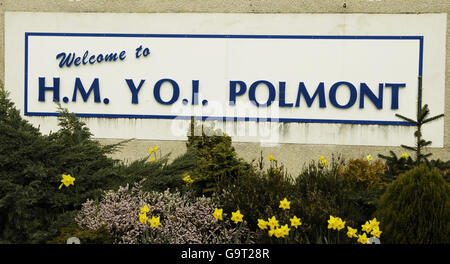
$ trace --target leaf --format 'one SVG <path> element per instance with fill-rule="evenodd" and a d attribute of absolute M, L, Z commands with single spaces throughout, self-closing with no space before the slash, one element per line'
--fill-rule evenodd
<path fill-rule="evenodd" d="M 441 114 L 436 116 L 435 116 L 424 120 L 422 123 L 427 123 L 440 118 L 445 116 L 443 115 L 445 114 Z"/>
<path fill-rule="evenodd" d="M 409 150 L 415 151 L 418 150 L 414 147 L 406 146 L 407 145 L 402 145 L 400 146 Z"/>
<path fill-rule="evenodd" d="M 395 114 L 396 116 L 408 122 L 416 125 L 418 124 L 417 121 L 415 121 L 411 119 L 406 117 L 399 114 Z"/>

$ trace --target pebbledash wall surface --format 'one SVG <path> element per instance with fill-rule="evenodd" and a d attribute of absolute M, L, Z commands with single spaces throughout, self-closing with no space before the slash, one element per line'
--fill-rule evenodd
<path fill-rule="evenodd" d="M 132 138 L 114 157 L 129 161 L 146 156 L 148 148 L 159 145 L 163 153 L 171 152 L 172 159 L 185 151 L 185 142 L 190 116 L 196 116 L 208 125 L 213 125 L 231 135 L 238 154 L 248 161 L 258 158 L 261 150 L 266 158 L 271 153 L 295 175 L 305 163 L 322 155 L 341 154 L 346 158 L 389 153 L 390 149 L 399 154 L 403 151 L 399 144 L 414 145 L 413 127 L 395 117 L 396 113 L 415 118 L 417 91 L 417 76 L 423 75 L 423 103 L 430 105 L 432 115 L 445 113 L 445 118 L 425 126 L 424 137 L 432 141 L 433 158 L 450 159 L 450 61 L 448 17 L 450 1 L 417 1 L 413 0 L 305 1 L 280 0 L 274 1 L 164 1 L 4 0 L 0 3 L 1 15 L 1 79 L 23 116 L 46 133 L 57 130 L 55 100 L 82 117 L 97 139 L 106 144 Z"/>

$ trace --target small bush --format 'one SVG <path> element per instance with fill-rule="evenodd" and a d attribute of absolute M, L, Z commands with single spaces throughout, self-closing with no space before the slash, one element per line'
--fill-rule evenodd
<path fill-rule="evenodd" d="M 111 174 L 105 173 L 105 168 L 113 167 L 117 162 L 106 155 L 114 150 L 114 146 L 101 146 L 97 141 L 91 140 L 89 131 L 80 120 L 62 108 L 58 118 L 60 130 L 47 136 L 42 134 L 20 116 L 20 112 L 16 109 L 4 91 L 0 88 L 0 237 L 0 241 L 7 243 L 43 243 L 56 235 L 61 228 L 73 222 L 73 215 L 81 206 L 82 202 L 89 198 L 93 198 L 100 194 L 103 188 L 109 188 L 115 185 L 120 179 Z M 67 188 L 58 189 L 61 183 L 62 174 L 70 174 L 76 178 L 75 185 Z"/>
<path fill-rule="evenodd" d="M 93 200 L 89 199 L 85 202 L 75 219 L 77 224 L 81 227 L 85 229 L 97 230 L 103 226 L 105 226 L 115 239 L 115 243 L 120 243 L 131 244 L 138 243 L 141 236 L 144 233 L 145 227 L 139 223 L 139 209 L 146 204 L 149 199 L 149 194 L 142 190 L 142 181 L 133 186 L 127 185 L 123 187 L 119 187 L 117 191 L 112 190 L 104 192 L 102 199 Z"/>
<path fill-rule="evenodd" d="M 286 198 L 289 200 L 295 200 L 296 196 L 293 192 L 294 191 L 293 180 L 284 168 L 282 164 L 278 164 L 276 160 L 270 162 L 269 168 L 263 170 L 262 159 L 253 171 L 237 176 L 234 180 L 222 181 L 219 184 L 219 189 L 221 190 L 215 198 L 217 203 L 224 208 L 224 212 L 239 209 L 244 216 L 251 230 L 258 230 L 258 219 L 266 219 L 275 215 L 278 216 L 280 212 L 280 201 Z M 263 235 L 258 242 L 267 242 L 267 236 Z"/>
<path fill-rule="evenodd" d="M 365 159 L 360 158 L 358 159 L 349 159 L 345 164 L 341 172 L 345 180 L 349 185 L 353 185 L 362 189 L 382 189 L 386 187 L 387 183 L 383 181 L 382 177 L 385 171 L 385 165 L 379 160 L 373 161 L 369 161 Z"/>
<path fill-rule="evenodd" d="M 172 244 L 189 243 L 236 243 L 251 242 L 252 235 L 244 224 L 241 229 L 236 229 L 228 220 L 218 223 L 213 216 L 215 205 L 210 198 L 191 198 L 178 192 L 148 192 L 142 191 L 142 182 L 132 187 L 128 186 L 120 187 L 118 191 L 107 191 L 101 201 L 87 200 L 82 209 L 75 219 L 81 227 L 94 230 L 104 226 L 115 237 L 115 243 L 137 244 L 142 243 L 168 243 Z M 140 210 L 146 204 L 150 210 L 149 216 L 160 217 L 161 226 L 156 229 L 150 229 L 148 224 L 144 224 L 139 221 Z"/>
<path fill-rule="evenodd" d="M 149 202 L 150 215 L 161 217 L 161 227 L 157 229 L 151 229 L 150 232 L 154 235 L 145 237 L 142 241 L 144 243 L 185 244 L 216 244 L 231 243 L 235 244 L 246 243 L 252 243 L 253 233 L 248 229 L 246 221 L 237 225 L 231 222 L 228 216 L 232 214 L 223 213 L 223 220 L 219 221 L 215 219 L 213 215 L 216 205 L 211 198 L 205 197 L 189 197 L 189 195 L 182 195 L 178 192 L 172 193 L 166 191 L 162 193 L 152 192 Z"/>
<path fill-rule="evenodd" d="M 193 180 L 192 188 L 196 191 L 197 195 L 204 195 L 211 196 L 217 189 L 218 182 L 225 180 L 234 180 L 240 175 L 251 173 L 252 169 L 250 164 L 237 157 L 236 151 L 232 145 L 232 141 L 230 137 L 218 130 L 211 128 L 200 126 L 196 126 L 192 120 L 191 131 L 187 143 L 188 153 L 192 153 L 195 157 L 196 162 L 194 168 L 188 173 Z"/>
<path fill-rule="evenodd" d="M 430 170 L 424 163 L 414 169 L 402 174 L 388 187 L 386 191 L 381 197 L 378 203 L 376 215 L 380 220 L 382 229 L 387 243 L 418 244 L 450 243 L 450 186 L 443 178 L 438 169 L 434 169 Z"/>

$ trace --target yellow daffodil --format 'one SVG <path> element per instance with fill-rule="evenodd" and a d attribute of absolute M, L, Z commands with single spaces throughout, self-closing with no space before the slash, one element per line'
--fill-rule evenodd
<path fill-rule="evenodd" d="M 302 224 L 301 221 L 301 219 L 300 219 L 295 216 L 294 217 L 290 219 L 291 225 L 292 226 L 296 228 Z"/>
<path fill-rule="evenodd" d="M 272 229 L 273 229 L 279 226 L 278 220 L 277 220 L 274 215 L 273 217 L 268 219 L 268 224 L 271 228 Z"/>
<path fill-rule="evenodd" d="M 330 217 L 328 221 L 328 229 L 336 229 L 337 225 L 337 218 L 336 218 L 331 215 L 330 216 Z"/>
<path fill-rule="evenodd" d="M 372 156 L 371 155 L 367 155 L 367 157 L 366 157 L 368 161 L 371 161 L 372 160 Z"/>
<path fill-rule="evenodd" d="M 158 228 L 161 223 L 160 222 L 160 217 L 152 217 L 149 221 L 150 227 L 154 228 Z"/>
<path fill-rule="evenodd" d="M 156 162 L 156 158 L 155 157 L 151 157 L 151 162 L 154 163 Z"/>
<path fill-rule="evenodd" d="M 182 180 L 187 184 L 191 184 L 195 181 L 189 176 L 191 175 L 186 174 L 184 178 Z"/>
<path fill-rule="evenodd" d="M 362 224 L 362 231 L 369 233 L 370 233 L 372 229 L 372 226 L 367 220 L 363 226 Z"/>
<path fill-rule="evenodd" d="M 75 178 L 70 175 L 71 174 L 65 175 L 67 174 L 62 174 L 62 179 L 61 181 L 62 183 L 59 187 L 59 189 L 61 189 L 63 185 L 67 187 L 71 186 L 69 185 L 74 185 Z"/>
<path fill-rule="evenodd" d="M 223 209 L 221 209 L 215 208 L 215 210 L 213 214 L 214 218 L 217 220 L 223 220 Z"/>
<path fill-rule="evenodd" d="M 324 155 L 321 155 L 320 158 L 321 161 L 325 160 L 325 159 Z"/>
<path fill-rule="evenodd" d="M 322 159 L 324 160 L 321 160 L 321 163 L 323 167 L 327 167 L 328 164 L 326 159 Z"/>
<path fill-rule="evenodd" d="M 371 234 L 375 237 L 380 238 L 382 231 L 380 231 L 378 227 L 374 227 L 376 228 L 373 228 Z"/>
<path fill-rule="evenodd" d="M 273 155 L 269 154 L 268 157 L 269 161 L 273 161 L 275 159 Z"/>
<path fill-rule="evenodd" d="M 147 222 L 148 218 L 146 214 L 147 213 L 141 213 L 139 216 L 139 220 L 141 224 L 143 224 Z"/>
<path fill-rule="evenodd" d="M 148 213 L 150 211 L 147 205 L 147 204 L 143 206 L 140 210 L 141 213 L 144 214 Z"/>
<path fill-rule="evenodd" d="M 334 217 L 330 215 L 330 219 L 328 221 L 328 229 L 339 230 L 339 231 L 345 227 L 345 221 L 342 221 L 342 219 L 338 217 Z"/>
<path fill-rule="evenodd" d="M 279 238 L 283 236 L 284 235 L 284 231 L 280 228 L 276 228 L 274 231 L 274 234 L 276 238 Z"/>
<path fill-rule="evenodd" d="M 377 228 L 379 228 L 379 223 L 376 218 L 371 219 L 373 220 L 369 220 L 369 223 L 372 228 L 372 229 Z"/>
<path fill-rule="evenodd" d="M 262 219 L 258 219 L 258 224 L 257 224 L 260 229 L 263 230 L 267 229 L 268 227 L 268 222 Z"/>
<path fill-rule="evenodd" d="M 242 222 L 243 220 L 243 216 L 240 212 L 240 210 L 235 211 L 237 212 L 232 212 L 232 215 L 231 220 L 235 222 L 237 224 L 238 222 Z"/>
<path fill-rule="evenodd" d="M 354 229 L 348 226 L 347 227 L 347 235 L 349 238 L 358 237 L 356 234 L 357 233 L 357 229 Z"/>
<path fill-rule="evenodd" d="M 290 201 L 288 201 L 285 197 L 284 200 L 280 201 L 279 209 L 280 208 L 284 209 L 282 210 L 290 209 Z"/>
<path fill-rule="evenodd" d="M 336 229 L 339 231 L 343 229 L 344 227 L 345 229 L 345 223 L 347 222 L 343 221 L 341 220 L 343 219 L 338 218 L 338 220 L 336 224 Z"/>
<path fill-rule="evenodd" d="M 157 146 L 153 148 L 150 148 L 148 151 L 150 155 L 154 152 L 158 151 L 159 147 Z"/>
<path fill-rule="evenodd" d="M 284 237 L 289 235 L 290 229 L 288 226 L 288 224 L 287 224 L 283 226 L 282 225 L 279 229 L 281 230 L 281 236 Z"/>
<path fill-rule="evenodd" d="M 368 240 L 367 235 L 366 237 L 366 233 L 361 234 L 363 235 L 358 235 L 358 240 L 356 241 L 362 244 L 367 244 Z"/>
<path fill-rule="evenodd" d="M 268 232 L 269 237 L 272 237 L 273 236 L 275 232 L 275 228 L 273 228 L 271 227 Z"/>
<path fill-rule="evenodd" d="M 401 158 L 403 158 L 407 159 L 408 158 L 408 154 L 406 153 L 402 153 Z"/>

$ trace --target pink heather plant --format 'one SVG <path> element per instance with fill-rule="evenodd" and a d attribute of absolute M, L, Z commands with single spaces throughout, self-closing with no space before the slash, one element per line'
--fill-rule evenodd
<path fill-rule="evenodd" d="M 138 243 L 140 236 L 145 232 L 145 227 L 138 221 L 140 209 L 149 199 L 149 194 L 142 191 L 142 181 L 131 188 L 128 185 L 124 187 L 119 187 L 118 191 L 108 191 L 104 193 L 103 198 L 99 203 L 92 200 L 87 200 L 82 206 L 82 208 L 75 220 L 79 226 L 90 229 L 96 229 L 106 224 L 107 229 L 116 237 L 116 243 L 124 243 L 131 244 Z"/>
<path fill-rule="evenodd" d="M 116 238 L 116 243 L 164 243 L 168 244 L 203 243 L 251 243 L 253 235 L 243 222 L 239 230 L 235 224 L 230 222 L 224 212 L 224 221 L 219 222 L 212 216 L 216 206 L 209 197 L 191 198 L 187 195 L 182 195 L 178 192 L 171 193 L 168 189 L 164 193 L 155 192 L 147 193 L 142 190 L 142 181 L 131 188 L 129 186 L 121 187 L 116 192 L 112 191 L 105 192 L 102 200 L 97 203 L 91 200 L 85 202 L 75 221 L 83 228 L 96 229 L 104 225 Z M 146 203 L 150 210 L 148 216 L 160 217 L 161 226 L 156 229 L 152 228 L 147 224 L 140 224 L 139 219 L 140 210 Z M 150 237 L 145 235 L 146 230 L 151 233 Z"/>
<path fill-rule="evenodd" d="M 190 199 L 187 195 L 181 195 L 179 192 L 171 193 L 167 190 L 162 193 L 152 193 L 149 207 L 151 212 L 161 217 L 162 224 L 155 236 L 150 236 L 145 243 L 187 244 L 208 244 L 231 243 L 251 243 L 253 235 L 249 230 L 244 223 L 239 231 L 236 225 L 228 220 L 226 214 L 223 215 L 225 221 L 218 222 L 212 215 L 216 206 L 212 201 L 212 199 L 203 197 Z"/>

